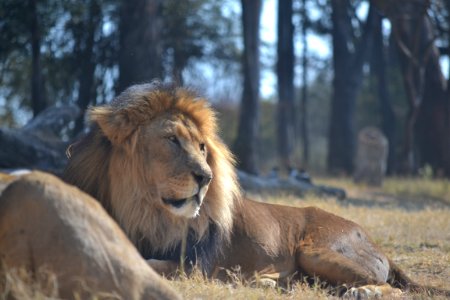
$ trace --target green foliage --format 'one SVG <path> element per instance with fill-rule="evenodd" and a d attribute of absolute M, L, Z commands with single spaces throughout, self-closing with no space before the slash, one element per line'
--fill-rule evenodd
<path fill-rule="evenodd" d="M 185 1 L 169 0 L 163 2 L 164 32 L 163 37 L 164 47 L 166 51 L 177 57 L 171 59 L 180 59 L 180 62 L 171 62 L 185 67 L 190 59 L 205 57 L 227 60 L 236 61 L 239 55 L 234 34 L 239 34 L 236 27 L 236 15 L 232 14 L 228 16 L 223 8 L 226 2 L 217 0 L 203 0 Z M 231 1 L 227 1 L 229 6 Z"/>
<path fill-rule="evenodd" d="M 419 170 L 419 176 L 424 179 L 432 179 L 434 175 L 434 173 L 432 168 L 428 163 L 421 168 Z"/>
<path fill-rule="evenodd" d="M 118 75 L 119 30 L 118 29 L 120 0 L 100 0 L 68 1 L 44 0 L 37 3 L 38 20 L 41 39 L 41 70 L 44 80 L 44 96 L 49 104 L 75 102 L 77 98 L 80 81 L 82 57 L 85 44 L 89 19 L 89 8 L 92 3 L 99 4 L 101 12 L 101 22 L 95 33 L 93 51 L 95 67 L 93 104 L 109 101 L 116 95 L 114 90 Z M 240 50 L 239 45 L 239 21 L 234 10 L 223 10 L 224 4 L 231 8 L 236 0 L 221 1 L 217 0 L 205 0 L 183 1 L 168 0 L 162 2 L 163 6 L 161 12 L 163 21 L 162 44 L 167 78 L 171 78 L 176 67 L 181 72 L 191 68 L 197 61 L 214 61 L 217 65 L 232 66 L 239 65 Z M 0 2 L 0 125 L 15 126 L 22 125 L 30 118 L 31 94 L 31 54 L 30 11 L 27 1 L 4 0 Z"/>

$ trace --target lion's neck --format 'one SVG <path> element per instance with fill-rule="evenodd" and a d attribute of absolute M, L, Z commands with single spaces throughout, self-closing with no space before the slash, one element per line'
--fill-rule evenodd
<path fill-rule="evenodd" d="M 198 217 L 190 219 L 175 216 L 159 204 L 159 200 L 153 199 L 151 194 L 141 195 L 135 194 L 133 195 L 121 193 L 124 189 L 120 188 L 116 185 L 111 194 L 111 213 L 133 243 L 137 246 L 144 240 L 148 245 L 145 247 L 155 253 L 164 253 L 173 251 L 185 237 L 186 232 L 191 232 L 192 239 L 197 242 L 201 241 L 204 236 L 209 234 L 210 228 L 210 224 L 215 222 L 208 217 L 206 211 L 201 211 Z M 218 232 L 221 237 L 224 233 Z"/>

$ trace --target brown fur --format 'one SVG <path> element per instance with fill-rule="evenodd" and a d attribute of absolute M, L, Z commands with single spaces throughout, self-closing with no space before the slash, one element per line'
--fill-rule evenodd
<path fill-rule="evenodd" d="M 1 174 L 0 182 L 10 182 L 0 196 L 0 265 L 1 299 L 159 299 L 182 299 L 168 284 L 150 268 L 123 232 L 96 200 L 77 189 L 64 183 L 52 175 L 36 171 L 11 179 Z"/>
<path fill-rule="evenodd" d="M 186 236 L 186 262 L 196 262 L 209 276 L 227 279 L 226 270 L 239 266 L 244 278 L 262 277 L 283 280 L 304 275 L 311 277 L 318 276 L 331 284 L 359 286 L 372 284 L 381 285 L 387 282 L 404 289 L 419 287 L 403 274 L 377 247 L 357 224 L 314 207 L 296 208 L 255 202 L 241 197 L 230 152 L 218 137 L 214 113 L 205 100 L 182 88 L 172 88 L 155 83 L 132 87 L 120 95 L 112 104 L 91 109 L 90 118 L 94 124 L 90 134 L 72 147 L 70 162 L 65 173 L 65 179 L 96 197 L 108 210 L 155 269 L 167 274 L 174 270 L 182 252 L 182 241 Z M 173 194 L 182 193 L 187 196 L 192 180 L 192 164 L 208 169 L 204 164 L 205 159 L 213 176 L 198 216 L 194 218 L 186 218 L 175 215 L 163 205 L 157 191 L 169 191 Z M 184 151 L 174 155 L 168 142 L 163 142 L 153 131 L 165 130 L 165 120 L 174 120 L 183 123 L 176 132 Z M 206 143 L 207 153 L 206 158 L 199 154 L 197 148 L 200 143 Z"/>

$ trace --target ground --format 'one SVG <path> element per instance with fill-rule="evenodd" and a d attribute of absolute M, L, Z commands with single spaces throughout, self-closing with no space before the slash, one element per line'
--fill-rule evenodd
<path fill-rule="evenodd" d="M 318 183 L 345 188 L 348 194 L 348 199 L 342 201 L 309 195 L 301 199 L 291 196 L 269 196 L 251 195 L 261 201 L 301 207 L 314 205 L 351 220 L 363 226 L 369 233 L 377 244 L 413 279 L 420 283 L 450 289 L 450 209 L 450 182 L 445 180 L 391 178 L 387 180 L 381 188 L 375 188 L 353 184 L 349 179 L 316 179 Z M 241 284 L 238 279 L 234 284 L 205 281 L 198 275 L 193 278 L 174 280 L 173 285 L 188 299 L 329 299 L 333 298 L 317 286 L 311 287 L 301 284 L 295 284 L 289 292 L 278 288 L 258 287 Z M 408 294 L 403 298 L 432 299 L 427 294 Z"/>
<path fill-rule="evenodd" d="M 445 180 L 391 178 L 387 180 L 381 188 L 373 188 L 362 185 L 355 185 L 350 179 L 315 179 L 316 183 L 330 185 L 346 189 L 349 198 L 345 200 L 338 200 L 310 195 L 300 198 L 289 195 L 250 195 L 258 200 L 299 207 L 314 205 L 354 221 L 364 227 L 380 247 L 413 279 L 422 284 L 450 289 L 450 218 L 450 182 Z M 171 284 L 187 299 L 241 299 L 245 300 L 258 299 L 333 299 L 319 284 L 311 287 L 300 283 L 295 284 L 288 290 L 272 287 L 244 284 L 237 280 L 229 284 L 203 279 L 199 273 L 191 277 L 172 280 Z M 11 288 L 24 298 L 47 299 L 37 292 L 41 287 L 45 290 L 44 294 L 55 296 L 55 281 L 49 276 L 45 276 L 40 285 L 29 288 L 30 282 L 19 282 L 10 273 L 0 281 L 0 299 L 5 298 Z M 439 297 L 430 297 L 425 294 L 407 294 L 401 299 L 439 299 Z"/>

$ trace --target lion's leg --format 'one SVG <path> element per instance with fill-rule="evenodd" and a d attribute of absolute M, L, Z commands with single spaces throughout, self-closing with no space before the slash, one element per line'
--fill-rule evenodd
<path fill-rule="evenodd" d="M 305 249 L 302 249 L 297 256 L 297 263 L 301 273 L 311 276 L 316 276 L 334 285 L 339 285 L 343 284 L 355 286 L 360 286 L 370 284 L 381 284 L 386 283 L 377 279 L 372 272 L 360 264 L 335 251 L 325 248 L 309 248 Z"/>
<path fill-rule="evenodd" d="M 327 248 L 308 248 L 302 250 L 297 256 L 298 266 L 301 272 L 311 276 L 318 276 L 319 278 L 337 286 L 341 285 L 345 285 L 348 289 L 344 296 L 358 299 L 363 298 L 378 297 L 382 296 L 397 297 L 402 295 L 400 290 L 392 287 L 384 281 L 379 279 L 373 271 L 365 265 L 359 263 L 339 253 Z"/>

